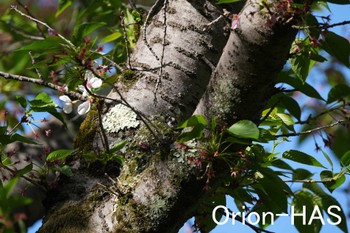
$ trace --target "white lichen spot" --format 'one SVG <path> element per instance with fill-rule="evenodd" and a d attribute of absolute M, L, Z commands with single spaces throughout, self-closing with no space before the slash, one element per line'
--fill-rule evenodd
<path fill-rule="evenodd" d="M 102 121 L 103 126 L 106 131 L 110 133 L 117 133 L 121 130 L 127 129 L 134 128 L 138 127 L 141 121 L 137 120 L 137 116 L 135 112 L 134 112 L 129 108 L 121 104 L 118 104 L 112 108 L 104 117 Z"/>

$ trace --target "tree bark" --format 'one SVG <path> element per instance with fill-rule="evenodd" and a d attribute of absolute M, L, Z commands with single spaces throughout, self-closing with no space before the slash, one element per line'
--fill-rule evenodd
<path fill-rule="evenodd" d="M 50 193 L 46 203 L 49 211 L 39 232 L 75 232 L 177 232 L 184 222 L 193 215 L 200 200 L 211 193 L 203 190 L 206 180 L 200 177 L 204 172 L 188 162 L 188 158 L 199 154 L 197 149 L 184 151 L 175 144 L 177 134 L 172 127 L 194 113 L 204 114 L 209 120 L 215 116 L 219 118 L 223 125 L 229 125 L 239 119 L 257 120 L 265 103 L 272 93 L 276 76 L 287 59 L 290 47 L 296 32 L 282 20 L 271 23 L 271 15 L 260 9 L 258 1 L 254 0 L 249 1 L 240 14 L 238 28 L 230 32 L 226 28 L 230 26 L 211 2 L 202 0 L 171 0 L 157 2 L 151 13 L 151 17 L 146 29 L 146 39 L 141 36 L 131 57 L 130 63 L 135 72 L 133 78 L 137 78 L 131 86 L 121 83 L 117 85 L 127 103 L 143 115 L 139 114 L 120 104 L 106 108 L 102 122 L 111 146 L 123 140 L 129 141 L 123 154 L 125 160 L 120 171 L 114 163 L 101 164 L 97 163 L 89 164 L 76 158 L 71 164 L 74 169 L 74 177 L 61 179 L 58 188 Z M 214 164 L 215 177 L 211 179 L 213 189 L 219 185 L 228 170 L 220 162 Z M 102 139 L 96 134 L 93 145 L 101 144 Z M 111 93 L 110 97 L 121 98 L 118 93 Z M 216 67 L 213 73 L 211 67 Z"/>

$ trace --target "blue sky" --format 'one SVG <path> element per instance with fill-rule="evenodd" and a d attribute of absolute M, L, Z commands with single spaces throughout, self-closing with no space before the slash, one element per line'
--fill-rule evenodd
<path fill-rule="evenodd" d="M 340 22 L 346 20 L 350 20 L 350 5 L 336 5 L 330 4 L 331 13 L 325 13 L 325 15 L 331 14 L 332 23 Z M 256 233 L 252 229 L 237 222 L 235 226 L 231 226 L 230 219 L 227 224 L 215 228 L 211 233 L 224 233 L 233 232 Z M 297 233 L 297 230 L 291 224 L 289 218 L 284 217 L 277 220 L 274 225 L 269 227 L 267 230 L 276 232 L 280 232 Z M 300 150 L 313 155 L 316 153 L 314 149 L 314 143 L 311 141 L 298 146 L 294 139 L 293 142 L 285 143 L 277 148 L 280 152 L 282 152 L 289 149 L 296 148 Z M 345 194 L 340 189 L 335 191 L 333 196 L 339 201 L 346 214 L 349 210 L 346 201 Z M 337 227 L 326 224 L 321 231 L 323 233 L 329 232 L 336 233 L 342 233 Z M 343 26 L 331 29 L 338 34 L 350 36 L 350 26 L 348 26 L 346 31 Z M 30 233 L 34 233 L 39 228 L 41 224 L 41 219 L 27 231 Z M 227 200 L 229 208 L 234 211 L 236 210 L 232 198 Z M 322 160 L 321 154 L 318 158 L 322 163 L 327 164 L 327 162 Z M 327 89 L 322 93 L 323 97 L 327 95 Z M 306 168 L 313 172 L 317 172 L 317 170 L 313 171 L 311 167 Z M 348 77 L 346 78 L 350 79 L 349 69 L 347 71 Z M 182 228 L 179 232 L 183 233 L 186 231 Z M 316 81 L 317 79 L 310 77 L 310 79 Z M 311 75 L 317 75 L 319 74 L 313 73 Z M 311 84 L 317 85 L 317 83 L 313 83 Z M 330 155 L 331 153 L 329 150 L 328 152 Z M 348 185 L 347 181 L 345 185 Z"/>

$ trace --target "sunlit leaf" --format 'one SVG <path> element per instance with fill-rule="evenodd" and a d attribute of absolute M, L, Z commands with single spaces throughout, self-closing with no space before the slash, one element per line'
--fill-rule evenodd
<path fill-rule="evenodd" d="M 109 152 L 112 153 L 114 153 L 122 149 L 126 145 L 128 141 L 127 140 L 123 140 L 125 141 L 122 141 L 116 144 L 111 148 Z"/>
<path fill-rule="evenodd" d="M 102 39 L 101 39 L 100 43 L 105 43 L 113 41 L 119 39 L 122 35 L 123 34 L 119 32 L 115 32 L 107 36 Z"/>
<path fill-rule="evenodd" d="M 253 121 L 246 120 L 242 120 L 233 124 L 228 130 L 229 133 L 237 137 L 242 138 L 249 138 L 258 140 L 259 138 L 259 130 L 255 123 L 251 122 Z"/>
<path fill-rule="evenodd" d="M 73 1 L 71 0 L 58 0 L 58 7 L 57 11 L 55 15 L 55 17 L 57 17 L 66 9 L 71 5 Z"/>
<path fill-rule="evenodd" d="M 62 160 L 71 155 L 75 152 L 77 151 L 75 150 L 67 150 L 63 149 L 61 150 L 57 150 L 52 152 L 47 156 L 46 160 L 49 161 Z"/>

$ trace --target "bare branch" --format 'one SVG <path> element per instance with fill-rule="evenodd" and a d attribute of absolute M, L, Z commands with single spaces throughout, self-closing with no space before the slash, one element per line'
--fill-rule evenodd
<path fill-rule="evenodd" d="M 17 13 L 26 18 L 38 24 L 42 25 L 48 29 L 49 31 L 54 32 L 55 32 L 56 35 L 67 43 L 71 48 L 75 48 L 74 44 L 63 36 L 57 32 L 47 24 L 31 16 L 26 14 L 19 10 L 18 9 L 16 5 L 12 5 L 11 8 L 12 9 L 16 11 Z"/>
<path fill-rule="evenodd" d="M 47 87 L 65 94 L 71 97 L 73 97 L 80 100 L 84 101 L 88 98 L 82 96 L 81 94 L 76 92 L 70 91 L 66 91 L 64 87 L 59 85 L 54 84 L 41 79 L 37 79 L 24 76 L 20 75 L 15 75 L 7 73 L 0 71 L 0 77 L 2 77 L 9 80 L 14 80 L 24 82 L 32 83 Z"/>
<path fill-rule="evenodd" d="M 321 23 L 318 25 L 301 26 L 297 25 L 294 25 L 291 27 L 299 30 L 314 28 L 316 28 L 327 29 L 339 26 L 341 26 L 345 25 L 350 24 L 350 21 L 342 21 L 344 22 L 340 22 L 332 24 L 325 23 Z"/>
<path fill-rule="evenodd" d="M 333 178 L 327 178 L 329 179 L 319 180 L 314 180 L 310 179 L 306 180 L 284 180 L 284 182 L 293 183 L 327 183 L 335 181 L 335 179 Z"/>
<path fill-rule="evenodd" d="M 339 120 L 335 122 L 328 125 L 322 126 L 312 129 L 300 132 L 285 134 L 275 135 L 276 138 L 281 137 L 288 137 L 304 135 L 313 133 L 324 129 L 333 127 L 338 125 L 343 124 L 350 121 L 348 120 L 350 119 L 345 119 L 347 120 Z"/>

